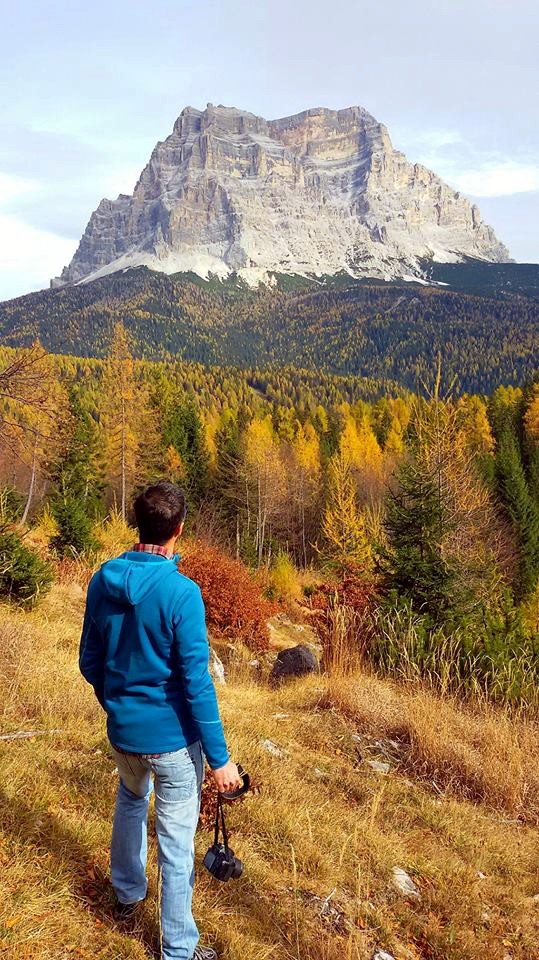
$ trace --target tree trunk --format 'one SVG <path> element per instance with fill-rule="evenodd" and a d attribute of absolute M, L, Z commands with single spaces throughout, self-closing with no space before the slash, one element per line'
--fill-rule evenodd
<path fill-rule="evenodd" d="M 25 524 L 27 520 L 34 493 L 37 467 L 37 453 L 38 439 L 36 433 L 33 451 L 32 466 L 31 476 L 28 494 L 23 514 L 21 518 L 21 523 Z"/>

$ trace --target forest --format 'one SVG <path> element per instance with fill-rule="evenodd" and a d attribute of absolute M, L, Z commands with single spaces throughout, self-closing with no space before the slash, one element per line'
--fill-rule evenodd
<path fill-rule="evenodd" d="M 531 378 L 520 386 L 499 386 L 488 396 L 445 388 L 442 363 L 436 358 L 419 394 L 394 384 L 287 367 L 266 369 L 205 366 L 183 360 L 136 360 L 134 342 L 124 324 L 116 323 L 103 360 L 49 354 L 39 345 L 0 349 L 0 435 L 1 439 L 0 594 L 22 605 L 33 604 L 50 584 L 57 562 L 95 563 L 103 530 L 129 522 L 132 497 L 143 485 L 167 476 L 185 487 L 189 502 L 188 535 L 193 543 L 208 544 L 225 567 L 229 559 L 252 571 L 267 601 L 293 602 L 325 610 L 326 657 L 337 656 L 343 643 L 352 659 L 366 659 L 380 674 L 425 681 L 447 692 L 485 698 L 519 709 L 537 710 L 539 670 L 539 380 Z"/>
<path fill-rule="evenodd" d="M 83 357 L 105 357 L 115 324 L 122 321 L 130 336 L 134 356 L 151 360 L 181 359 L 188 362 L 247 367 L 298 367 L 327 371 L 340 376 L 361 376 L 379 381 L 382 387 L 389 381 L 417 393 L 431 374 L 441 353 L 443 387 L 451 385 L 455 393 L 491 393 L 502 384 L 520 385 L 533 378 L 536 367 L 538 317 L 537 266 L 513 264 L 432 264 L 430 270 L 433 286 L 402 282 L 356 281 L 347 276 L 317 279 L 277 276 L 274 285 L 250 289 L 233 277 L 223 283 L 211 277 L 207 282 L 189 273 L 167 276 L 140 267 L 84 284 L 35 293 L 0 304 L 0 335 L 5 345 L 28 346 L 37 338 L 48 351 Z"/>

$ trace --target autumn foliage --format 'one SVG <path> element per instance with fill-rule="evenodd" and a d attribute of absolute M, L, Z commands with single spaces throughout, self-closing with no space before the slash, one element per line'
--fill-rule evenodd
<path fill-rule="evenodd" d="M 263 597 L 261 585 L 253 574 L 240 562 L 227 555 L 214 546 L 200 540 L 186 542 L 184 555 L 180 565 L 181 572 L 195 580 L 200 586 L 206 609 L 206 617 L 209 631 L 214 638 L 241 641 L 253 650 L 262 650 L 268 647 L 268 634 L 267 621 L 276 611 L 275 605 Z"/>
<path fill-rule="evenodd" d="M 354 609 L 356 613 L 363 614 L 370 608 L 375 599 L 375 588 L 372 580 L 364 578 L 352 565 L 344 569 L 339 579 L 334 581 L 326 581 L 318 585 L 307 601 L 308 609 L 318 613 L 323 614 L 335 603 L 348 606 Z"/>

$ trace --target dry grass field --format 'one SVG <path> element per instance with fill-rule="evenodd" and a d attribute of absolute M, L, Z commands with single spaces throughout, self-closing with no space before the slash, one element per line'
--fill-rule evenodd
<path fill-rule="evenodd" d="M 229 811 L 233 848 L 247 865 L 242 879 L 220 885 L 200 868 L 194 908 L 204 937 L 227 960 L 365 960 L 384 950 L 399 960 L 532 960 L 539 957 L 539 733 L 531 724 L 487 710 L 472 713 L 453 702 L 366 675 L 315 677 L 274 690 L 241 668 L 219 692 L 227 731 L 234 754 L 252 774 L 256 791 Z M 0 701 L 2 733 L 36 731 L 35 736 L 3 740 L 0 745 L 0 956 L 6 960 L 140 960 L 154 955 L 157 937 L 155 849 L 152 843 L 149 897 L 131 934 L 115 928 L 111 913 L 113 899 L 107 877 L 108 843 L 116 776 L 107 748 L 102 712 L 78 672 L 77 654 L 84 595 L 76 582 L 58 584 L 35 611 L 27 613 L 0 606 Z M 403 896 L 393 883 L 393 868 L 406 870 L 420 896 Z M 211 841 L 207 824 L 198 832 L 198 859 Z"/>

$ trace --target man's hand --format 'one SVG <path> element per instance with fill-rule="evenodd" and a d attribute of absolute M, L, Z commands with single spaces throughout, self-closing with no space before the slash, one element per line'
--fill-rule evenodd
<path fill-rule="evenodd" d="M 230 760 L 222 767 L 217 769 L 211 770 L 211 774 L 217 786 L 219 792 L 231 792 L 241 787 L 243 783 L 238 771 L 237 765 Z"/>

